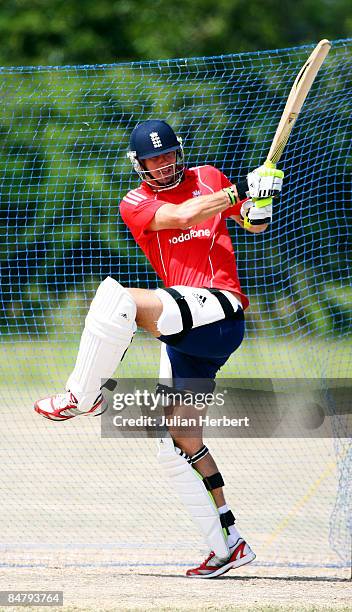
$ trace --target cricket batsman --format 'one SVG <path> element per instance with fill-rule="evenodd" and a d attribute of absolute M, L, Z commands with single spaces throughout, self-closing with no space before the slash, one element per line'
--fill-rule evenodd
<path fill-rule="evenodd" d="M 129 346 L 138 325 L 162 342 L 160 377 L 172 380 L 171 390 L 198 392 L 199 379 L 204 379 L 203 392 L 214 391 L 216 374 L 242 342 L 244 333 L 244 311 L 249 303 L 240 286 L 233 248 L 226 224 L 226 218 L 232 218 L 243 228 L 253 233 L 263 232 L 268 226 L 272 216 L 272 199 L 282 190 L 283 172 L 263 165 L 250 173 L 235 186 L 219 169 L 209 165 L 185 168 L 182 141 L 165 121 L 151 119 L 137 125 L 131 134 L 129 158 L 142 183 L 124 196 L 120 206 L 121 216 L 162 282 L 164 287 L 153 290 L 125 287 L 109 276 L 99 286 L 86 317 L 75 367 L 66 384 L 66 392 L 38 400 L 34 407 L 37 413 L 51 420 L 62 421 L 81 415 L 97 416 L 103 412 L 101 389 L 102 379 L 111 378 Z M 197 524 L 211 552 L 202 564 L 187 571 L 187 576 L 193 578 L 212 578 L 251 562 L 255 554 L 236 528 L 234 515 L 227 505 L 223 492 L 224 480 L 208 448 L 204 445 L 201 428 L 195 429 L 191 438 L 174 424 L 159 442 L 158 459 L 173 487 Z M 173 415 L 189 418 L 197 408 L 180 404 L 173 407 Z"/>

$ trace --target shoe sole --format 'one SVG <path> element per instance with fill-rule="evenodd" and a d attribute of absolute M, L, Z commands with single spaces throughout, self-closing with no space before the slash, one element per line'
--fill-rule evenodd
<path fill-rule="evenodd" d="M 251 563 L 256 557 L 255 553 L 251 550 L 245 557 L 238 559 L 223 566 L 217 570 L 211 573 L 207 574 L 195 574 L 187 575 L 188 578 L 197 578 L 206 579 L 215 578 L 222 575 L 226 573 L 231 569 L 238 568 L 247 564 Z"/>

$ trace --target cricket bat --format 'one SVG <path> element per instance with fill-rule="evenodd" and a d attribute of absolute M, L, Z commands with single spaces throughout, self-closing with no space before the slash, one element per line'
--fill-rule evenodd
<path fill-rule="evenodd" d="M 304 102 L 311 88 L 315 78 L 319 70 L 331 47 L 331 43 L 327 39 L 323 39 L 317 45 L 300 71 L 296 78 L 292 87 L 279 123 L 268 154 L 265 164 L 270 167 L 274 167 L 281 157 L 295 122 L 300 112 Z"/>

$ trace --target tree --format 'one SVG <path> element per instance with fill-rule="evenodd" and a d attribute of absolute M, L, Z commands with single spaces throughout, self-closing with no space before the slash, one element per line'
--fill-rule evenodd
<path fill-rule="evenodd" d="M 0 65 L 28 65 L 108 63 L 126 60 L 186 57 L 279 48 L 313 42 L 321 38 L 342 38 L 351 35 L 352 23 L 349 0 L 243 0 L 178 0 L 172 4 L 167 0 L 85 0 L 3 0 L 0 15 L 0 35 L 3 42 L 0 51 Z"/>

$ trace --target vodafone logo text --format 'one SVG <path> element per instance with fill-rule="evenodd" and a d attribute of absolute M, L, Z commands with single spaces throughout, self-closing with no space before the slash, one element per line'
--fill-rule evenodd
<path fill-rule="evenodd" d="M 205 229 L 195 230 L 191 229 L 189 232 L 182 234 L 178 236 L 175 236 L 169 239 L 169 243 L 172 244 L 182 243 L 192 239 L 194 238 L 205 237 L 210 237 L 210 231 L 209 229 Z"/>

